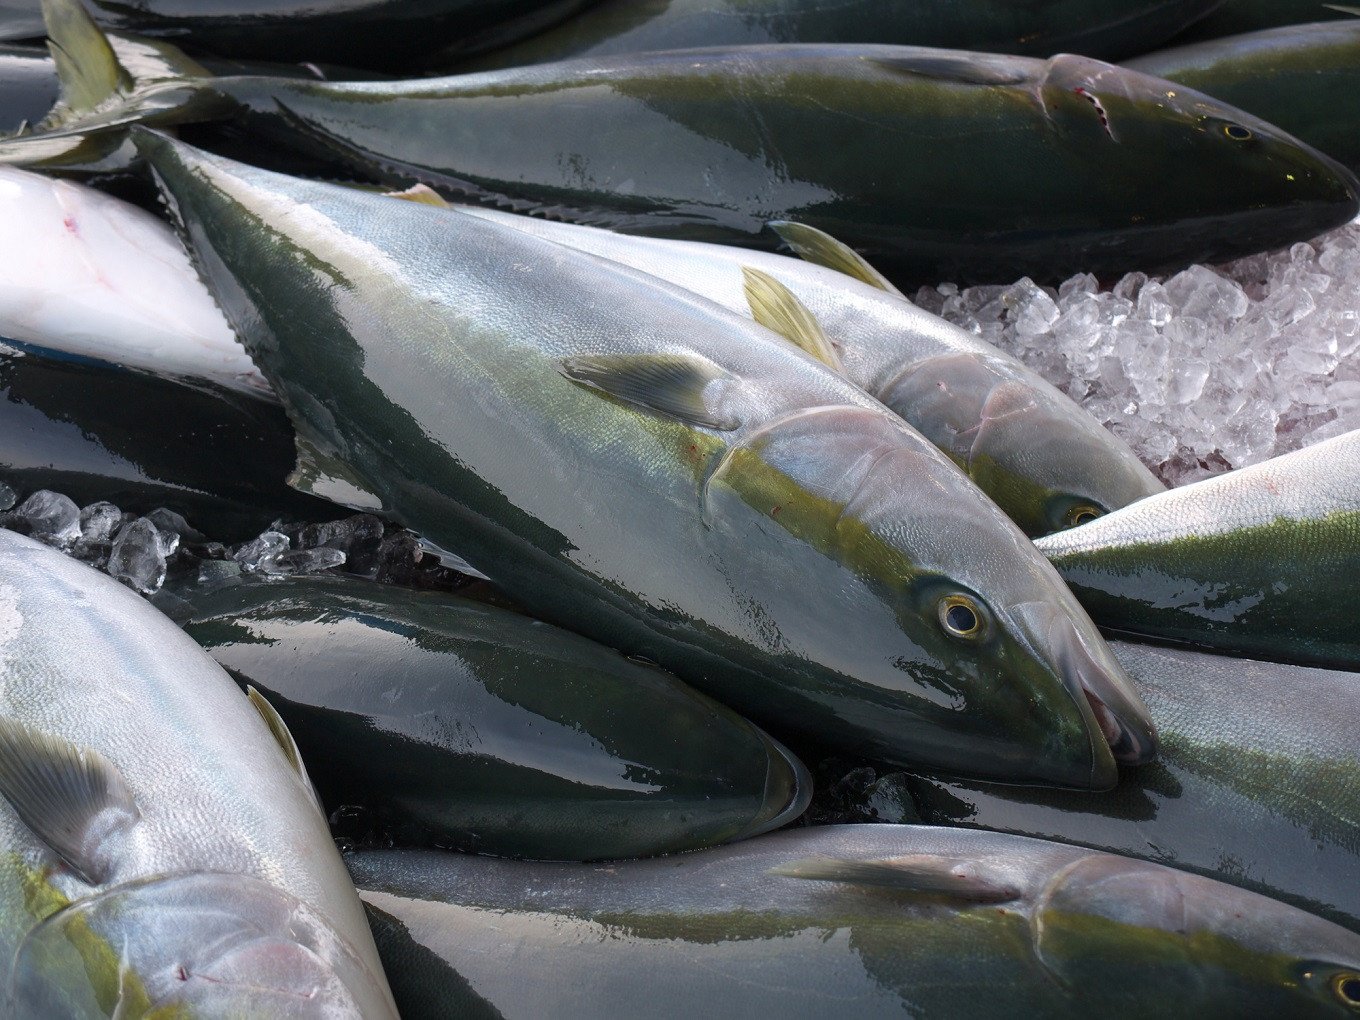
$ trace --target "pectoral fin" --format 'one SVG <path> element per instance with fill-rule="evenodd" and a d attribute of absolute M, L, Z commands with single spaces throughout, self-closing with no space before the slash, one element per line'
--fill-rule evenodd
<path fill-rule="evenodd" d="M 983 903 L 1006 902 L 1017 898 L 1021 892 L 1007 878 L 983 862 L 962 858 L 950 858 L 931 855 L 911 855 L 877 860 L 854 860 L 825 857 L 815 857 L 792 861 L 771 869 L 770 874 L 794 878 L 874 887 L 897 892 L 930 895 Z"/>
<path fill-rule="evenodd" d="M 617 399 L 690 424 L 721 430 L 736 429 L 740 422 L 716 408 L 706 392 L 710 384 L 720 380 L 735 381 L 729 372 L 697 355 L 675 354 L 621 354 L 567 357 L 558 368 L 564 377 L 579 385 L 605 393 Z"/>
<path fill-rule="evenodd" d="M 107 879 L 110 865 L 99 852 L 100 845 L 111 833 L 132 826 L 140 815 L 119 770 L 99 752 L 30 728 L 16 721 L 0 718 L 0 793 L 27 827 L 90 884 L 99 884 Z"/>
<path fill-rule="evenodd" d="M 385 196 L 410 202 L 442 208 L 451 208 L 452 204 L 445 200 L 433 189 L 423 183 L 417 183 L 402 191 L 394 191 L 384 192 Z"/>
<path fill-rule="evenodd" d="M 744 288 L 746 297 L 755 321 L 785 338 L 838 373 L 845 373 L 839 356 L 814 316 L 790 290 L 772 276 L 750 267 L 743 267 Z"/>
<path fill-rule="evenodd" d="M 767 225 L 802 258 L 810 263 L 840 272 L 896 296 L 904 296 L 890 281 L 852 248 L 823 231 L 811 226 L 791 221 L 772 221 Z"/>

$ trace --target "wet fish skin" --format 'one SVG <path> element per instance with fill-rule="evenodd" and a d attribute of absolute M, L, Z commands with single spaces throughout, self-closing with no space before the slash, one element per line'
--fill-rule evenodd
<path fill-rule="evenodd" d="M 800 45 L 681 51 L 579 61 L 405 83 L 280 83 L 265 79 L 216 79 L 199 94 L 236 100 L 257 129 L 275 139 L 305 139 L 351 170 L 397 186 L 420 180 L 451 196 L 651 236 L 772 248 L 771 218 L 804 221 L 850 244 L 897 281 L 1055 279 L 1080 271 L 1100 273 L 1219 261 L 1310 237 L 1353 218 L 1360 206 L 1350 172 L 1261 121 L 1186 89 L 1081 57 L 1061 56 L 1050 61 L 902 47 Z M 1155 153 L 1163 187 L 1149 191 L 1140 154 Z"/>
<path fill-rule="evenodd" d="M 1094 1009 L 1132 1017 L 1228 1015 L 1350 1016 L 1336 984 L 1350 990 L 1360 953 L 1360 936 L 1287 905 L 1195 875 L 1135 860 L 1024 837 L 924 826 L 855 825 L 796 829 L 717 849 L 613 866 L 539 865 L 419 851 L 360 852 L 346 858 L 366 903 L 404 1017 L 435 1017 L 441 999 L 479 1016 L 577 1016 L 608 1011 L 650 1017 L 824 1016 L 833 1010 L 857 1016 L 1091 1016 Z M 523 965 L 507 974 L 507 957 Z"/>
<path fill-rule="evenodd" d="M 1360 97 L 1360 20 L 1353 19 L 1281 27 L 1180 46 L 1127 61 L 1124 66 L 1189 86 L 1266 119 L 1354 170 L 1360 167 Z"/>
<path fill-rule="evenodd" d="M 1344 19 L 1351 15 L 1335 10 L 1329 5 L 1311 0 L 1227 0 L 1219 8 L 1186 31 L 1178 41 L 1191 41 L 1236 35 L 1281 26 Z"/>
<path fill-rule="evenodd" d="M 26 124 L 35 124 L 43 118 L 58 99 L 58 83 L 51 59 L 45 50 L 30 47 L 0 46 L 0 133 L 12 134 Z"/>
<path fill-rule="evenodd" d="M 109 500 L 125 511 L 144 514 L 162 506 L 174 510 L 214 540 L 228 542 L 254 537 L 282 513 L 299 520 L 327 520 L 337 515 L 334 505 L 299 493 L 284 483 L 297 458 L 291 428 L 281 407 L 205 382 L 193 385 L 86 359 L 0 340 L 0 479 L 22 498 L 42 488 L 60 492 L 83 504 Z"/>
<path fill-rule="evenodd" d="M 1155 754 L 1155 733 L 1098 635 L 1032 544 L 938 451 L 874 400 L 788 344 L 771 344 L 762 328 L 651 277 L 473 217 L 254 170 L 142 131 L 136 136 L 219 298 L 292 413 L 307 462 L 296 483 L 360 507 L 383 510 L 488 575 L 536 615 L 655 662 L 771 731 L 853 744 L 866 754 L 1030 781 L 1101 787 L 1113 782 L 1111 752 L 1132 761 Z M 981 613 L 981 629 L 951 636 L 941 615 L 960 597 Z"/>
<path fill-rule="evenodd" d="M 353 578 L 308 577 L 177 593 L 193 606 L 185 630 L 239 681 L 263 692 L 289 725 L 327 807 L 359 803 L 377 808 L 387 824 L 415 830 L 433 845 L 501 856 L 570 861 L 637 857 L 709 846 L 770 831 L 802 814 L 811 795 L 811 777 L 791 753 L 749 723 L 656 668 L 638 664 L 589 640 L 510 611 L 441 593 L 415 592 Z"/>
<path fill-rule="evenodd" d="M 751 315 L 742 273 L 747 266 L 767 273 L 786 286 L 810 310 L 836 347 L 848 379 L 888 406 L 949 456 L 1031 537 L 1071 528 L 1077 519 L 1109 512 L 1165 488 L 1126 446 L 1065 395 L 1013 357 L 897 296 L 829 269 L 779 255 L 704 243 L 645 238 L 469 206 L 464 212 L 634 267 L 700 294 L 738 314 Z"/>
<path fill-rule="evenodd" d="M 1042 538 L 1035 544 L 1048 556 L 1098 623 L 1113 630 L 1271 660 L 1352 669 L 1360 668 L 1360 640 L 1354 626 L 1354 584 L 1360 565 L 1360 432 L 1351 432 L 1277 458 L 1160 494 L 1068 532 Z"/>
<path fill-rule="evenodd" d="M 1257 119 L 1192 91 L 1087 58 L 1062 55 L 1049 60 L 895 46 L 805 45 L 714 48 L 573 61 L 505 71 L 399 82 L 323 82 L 149 72 L 130 87 L 81 20 L 72 0 L 49 0 L 57 33 L 89 64 L 103 66 L 111 100 L 85 101 L 49 130 L 0 143 L 0 161 L 71 168 L 107 163 L 135 121 L 152 126 L 236 120 L 270 147 L 327 155 L 338 172 L 402 186 L 421 180 L 457 198 L 646 235 L 772 248 L 771 219 L 803 221 L 850 244 L 900 282 L 1065 277 L 1073 272 L 1151 271 L 1252 253 L 1307 238 L 1355 217 L 1360 183 L 1343 167 Z M 178 67 L 161 46 L 158 65 Z M 1154 170 L 1163 186 L 1144 187 Z"/>
<path fill-rule="evenodd" d="M 0 1003 L 6 1016 L 139 1016 L 157 1009 L 203 1010 L 216 1015 L 396 1016 L 363 917 L 325 823 L 273 737 L 226 674 L 169 620 L 110 578 L 30 539 L 0 530 L 0 836 Z M 48 777 L 25 784 L 15 776 Z"/>
<path fill-rule="evenodd" d="M 1157 762 L 1125 773 L 1117 789 L 1103 795 L 1078 795 L 912 777 L 909 789 L 923 821 L 1045 837 L 1172 865 L 1274 897 L 1360 933 L 1360 891 L 1353 879 L 1360 861 L 1360 754 L 1354 736 L 1360 723 L 1356 674 L 1213 655 L 1116 641 L 1112 649 L 1138 683 L 1162 735 L 1162 751 Z"/>
<path fill-rule="evenodd" d="M 1116 59 L 1152 49 L 1216 7 L 1222 0 L 1151 0 L 1113 5 L 1095 0 L 1020 5 L 1002 0 L 965 3 L 881 3 L 874 0 L 768 0 L 755 4 L 739 0 L 604 0 L 554 28 L 473 61 L 475 69 L 510 67 L 576 58 L 725 45 L 873 42 L 1042 56 L 1068 51 L 1102 59 Z"/>
<path fill-rule="evenodd" d="M 585 6 L 589 0 L 305 0 L 272 0 L 264 4 L 242 0 L 139 0 L 134 5 L 116 0 L 83 0 L 95 18 L 107 29 L 170 40 L 192 51 L 227 57 L 288 62 L 331 61 L 380 70 L 412 71 L 413 66 L 438 54 L 449 56 L 507 44 L 549 26 Z M 0 41 L 40 38 L 45 34 L 40 0 L 6 0 L 0 7 Z"/>

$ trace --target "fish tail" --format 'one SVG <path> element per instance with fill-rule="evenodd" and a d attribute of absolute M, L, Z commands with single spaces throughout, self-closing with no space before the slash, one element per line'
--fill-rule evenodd
<path fill-rule="evenodd" d="M 59 101 L 41 122 L 0 140 L 0 163 L 39 167 L 108 167 L 126 141 L 127 128 L 136 123 L 167 125 L 198 119 L 203 95 L 210 92 L 211 74 L 171 44 L 103 31 L 79 0 L 41 0 L 49 47 L 59 76 Z"/>

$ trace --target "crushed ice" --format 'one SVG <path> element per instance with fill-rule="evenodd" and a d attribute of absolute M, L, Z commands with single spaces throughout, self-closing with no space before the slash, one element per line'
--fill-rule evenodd
<path fill-rule="evenodd" d="M 415 534 L 386 524 L 373 515 L 362 514 L 322 523 L 290 524 L 278 521 L 254 539 L 232 546 L 210 541 L 180 514 L 162 507 L 140 517 L 104 500 L 81 507 L 64 494 L 42 489 L 33 493 L 16 506 L 15 492 L 0 482 L 0 525 L 52 546 L 106 573 L 145 596 L 157 595 L 173 570 L 186 580 L 207 583 L 228 581 L 243 574 L 272 578 L 340 570 L 380 582 L 453 591 L 467 586 L 472 580 L 445 566 L 423 546 Z"/>
<path fill-rule="evenodd" d="M 1360 427 L 1360 241 L 1359 221 L 1284 251 L 1257 255 L 1213 269 L 1197 265 L 1163 280 L 1133 272 L 1105 290 L 1088 273 L 1072 277 L 1056 289 L 1041 288 L 1027 278 L 1009 286 L 921 288 L 915 302 L 1015 355 L 1067 393 L 1122 438 L 1169 484 L 1175 485 L 1277 456 Z"/>

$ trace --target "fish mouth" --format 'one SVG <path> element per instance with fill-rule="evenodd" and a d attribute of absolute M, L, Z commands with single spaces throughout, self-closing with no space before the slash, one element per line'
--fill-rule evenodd
<path fill-rule="evenodd" d="M 761 809 L 748 825 L 729 841 L 734 842 L 771 832 L 791 822 L 806 811 L 813 793 L 813 782 L 809 770 L 786 746 L 757 727 L 753 727 L 766 743 L 769 760 Z"/>
<path fill-rule="evenodd" d="M 1035 653 L 1042 654 L 1044 650 L 1072 697 L 1087 708 L 1115 760 L 1126 765 L 1146 764 L 1156 758 L 1160 740 L 1147 708 L 1137 693 L 1132 680 L 1091 626 L 1089 635 L 1058 605 L 1046 603 L 1025 603 L 1014 608 L 1014 613 L 1035 641 Z"/>

